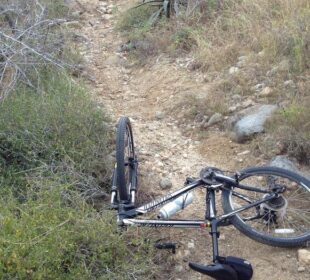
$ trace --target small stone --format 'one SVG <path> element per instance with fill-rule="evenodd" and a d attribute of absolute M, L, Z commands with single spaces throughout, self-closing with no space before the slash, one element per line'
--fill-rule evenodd
<path fill-rule="evenodd" d="M 297 271 L 300 272 L 304 272 L 306 270 L 305 267 L 301 266 L 299 267 L 298 267 Z"/>
<path fill-rule="evenodd" d="M 246 66 L 246 60 L 240 60 L 242 61 L 238 61 L 236 65 L 238 67 L 236 68 L 241 68 Z"/>
<path fill-rule="evenodd" d="M 172 187 L 172 183 L 169 178 L 162 178 L 159 184 L 159 186 L 162 187 L 160 188 L 164 190 L 166 189 L 170 189 Z"/>
<path fill-rule="evenodd" d="M 157 165 L 160 167 L 164 167 L 164 164 L 160 161 L 156 163 L 158 164 Z"/>
<path fill-rule="evenodd" d="M 188 243 L 187 245 L 188 249 L 194 249 L 195 248 L 195 244 L 193 240 L 189 242 Z"/>
<path fill-rule="evenodd" d="M 298 252 L 298 259 L 299 263 L 305 265 L 310 266 L 310 250 L 306 249 L 299 249 Z"/>
<path fill-rule="evenodd" d="M 230 73 L 231 75 L 236 73 L 240 70 L 239 69 L 238 67 L 230 67 L 229 71 L 229 75 Z"/>
<path fill-rule="evenodd" d="M 236 65 L 239 69 L 240 68 L 246 66 L 248 58 L 247 56 L 240 56 L 238 59 L 238 61 Z"/>
<path fill-rule="evenodd" d="M 232 106 L 228 108 L 228 112 L 231 113 L 235 112 L 237 110 L 237 106 Z"/>
<path fill-rule="evenodd" d="M 295 84 L 292 80 L 288 80 L 284 82 L 284 86 L 288 88 L 295 88 Z"/>
<path fill-rule="evenodd" d="M 270 87 L 266 87 L 263 89 L 262 90 L 259 94 L 261 96 L 268 96 L 272 93 L 272 89 Z"/>
<path fill-rule="evenodd" d="M 249 150 L 245 150 L 245 151 L 239 153 L 236 155 L 240 156 L 249 154 L 251 152 Z"/>
<path fill-rule="evenodd" d="M 248 57 L 246 56 L 240 56 L 238 59 L 238 61 L 242 61 L 247 60 Z"/>
<path fill-rule="evenodd" d="M 211 126 L 218 123 L 222 121 L 223 117 L 222 114 L 218 113 L 216 113 L 212 115 L 209 120 L 207 124 L 209 126 Z"/>
<path fill-rule="evenodd" d="M 234 101 L 238 101 L 242 99 L 241 95 L 237 94 L 233 94 L 235 95 L 231 95 L 233 96 L 231 97 Z"/>
<path fill-rule="evenodd" d="M 247 108 L 251 106 L 255 105 L 254 101 L 250 99 L 247 100 L 242 103 L 242 107 L 245 108 Z"/>
<path fill-rule="evenodd" d="M 183 266 L 182 265 L 178 265 L 176 266 L 175 267 L 175 271 L 179 273 L 183 271 Z"/>
<path fill-rule="evenodd" d="M 225 241 L 226 239 L 224 234 L 222 232 L 219 237 L 219 240 Z"/>
<path fill-rule="evenodd" d="M 203 121 L 206 122 L 209 120 L 209 116 L 205 115 L 203 117 Z"/>
<path fill-rule="evenodd" d="M 257 92 L 263 89 L 265 85 L 262 83 L 258 83 L 260 84 L 257 84 L 250 89 Z"/>
<path fill-rule="evenodd" d="M 155 118 L 158 120 L 162 120 L 164 117 L 165 116 L 163 112 L 159 111 L 158 110 L 155 114 Z"/>
<path fill-rule="evenodd" d="M 291 255 L 289 254 L 286 255 L 287 258 L 291 258 Z"/>
<path fill-rule="evenodd" d="M 263 50 L 259 52 L 258 55 L 260 57 L 264 57 L 265 55 L 265 51 Z"/>
<path fill-rule="evenodd" d="M 104 14 L 100 17 L 103 17 L 101 18 L 105 20 L 109 20 L 114 16 L 110 14 Z"/>
<path fill-rule="evenodd" d="M 188 250 L 184 250 L 183 255 L 183 261 L 187 262 L 188 260 L 189 262 L 189 257 L 191 254 L 192 253 Z"/>
<path fill-rule="evenodd" d="M 71 15 L 75 18 L 77 18 L 83 13 L 81 11 L 74 11 L 74 13 L 73 11 Z"/>

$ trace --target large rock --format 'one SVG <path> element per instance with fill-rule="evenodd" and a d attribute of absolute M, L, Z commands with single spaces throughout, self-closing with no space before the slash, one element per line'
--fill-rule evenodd
<path fill-rule="evenodd" d="M 264 131 L 264 126 L 266 121 L 272 114 L 277 108 L 277 106 L 275 105 L 262 105 L 251 109 L 251 113 L 242 117 L 234 126 L 233 130 L 235 134 L 234 140 L 240 143 L 241 143 L 248 139 L 255 134 L 260 133 Z"/>
<path fill-rule="evenodd" d="M 293 162 L 289 160 L 286 156 L 282 156 L 281 155 L 274 157 L 269 164 L 269 166 L 272 166 L 281 168 L 294 172 L 298 172 L 298 168 L 295 166 Z"/>

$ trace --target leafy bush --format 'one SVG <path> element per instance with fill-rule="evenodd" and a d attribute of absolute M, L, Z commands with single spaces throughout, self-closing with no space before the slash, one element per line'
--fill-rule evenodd
<path fill-rule="evenodd" d="M 275 142 L 279 142 L 283 148 L 283 152 L 287 152 L 289 155 L 293 156 L 298 159 L 301 163 L 310 164 L 310 141 L 309 143 L 310 135 L 310 113 L 309 109 L 310 103 L 310 98 L 304 99 L 302 103 L 296 103 L 291 105 L 287 108 L 280 110 L 276 116 L 269 122 L 268 127 L 269 133 L 271 133 Z"/>
<path fill-rule="evenodd" d="M 78 86 L 64 73 L 57 73 L 51 71 L 41 74 L 41 93 L 37 93 L 26 87 L 22 87 L 0 104 L 0 167 L 1 171 L 0 178 L 2 184 L 14 186 L 22 189 L 29 181 L 30 176 L 45 174 L 64 173 L 63 180 L 88 188 L 107 185 L 110 174 L 110 168 L 108 160 L 110 134 L 108 120 L 103 110 L 96 105 L 82 87 Z"/>
<path fill-rule="evenodd" d="M 25 83 L 23 79 L 16 81 L 12 87 L 6 88 L 11 94 L 5 95 L 0 104 L 0 250 L 0 279 L 143 279 L 154 278 L 149 266 L 154 267 L 152 250 L 150 246 L 144 242 L 145 235 L 140 239 L 134 230 L 120 234 L 115 223 L 115 214 L 108 210 L 104 200 L 111 176 L 110 155 L 112 144 L 109 120 L 102 108 L 96 104 L 86 90 L 70 77 L 67 72 L 60 70 L 42 59 L 32 67 L 24 69 L 26 80 L 35 80 L 35 83 Z M 48 13 L 37 13 L 48 18 L 66 15 L 67 11 L 62 0 L 19 1 L 11 0 L 6 4 L 16 3 L 16 7 L 37 12 L 30 9 L 32 4 L 41 11 L 45 5 Z M 43 47 L 40 35 L 45 32 L 39 24 L 32 27 L 33 19 L 41 21 L 27 12 L 16 14 L 22 18 L 18 23 L 31 22 L 27 27 L 27 43 L 32 46 Z M 62 64 L 63 55 L 72 54 L 70 50 L 66 50 L 66 45 L 71 43 L 66 36 L 58 36 L 57 30 L 49 28 L 50 40 L 54 36 L 61 39 L 60 54 L 57 48 L 51 47 L 60 56 L 56 56 Z M 18 49 L 18 58 L 15 65 L 22 64 L 24 58 L 28 63 L 29 53 Z M 97 202 L 92 199 L 99 199 L 99 206 L 96 211 L 92 206 Z M 3 75 L 7 61 L 0 65 Z M 3 33 L 1 39 L 9 39 Z M 10 82 L 1 85 L 4 89 Z M 86 203 L 89 198 L 93 205 Z M 51 53 L 46 50 L 48 59 Z M 3 19 L 0 14 L 0 26 Z M 94 192 L 100 196 L 91 196 Z"/>
<path fill-rule="evenodd" d="M 173 44 L 176 49 L 180 49 L 186 51 L 190 51 L 196 43 L 196 41 L 192 39 L 193 30 L 192 29 L 188 27 L 183 27 L 185 28 L 179 28 L 176 32 L 176 33 L 172 35 L 172 41 L 175 43 Z"/>
<path fill-rule="evenodd" d="M 147 5 L 144 5 L 137 8 L 130 9 L 123 13 L 119 15 L 119 20 L 117 24 L 117 28 L 128 36 L 132 36 L 135 33 L 144 33 L 150 30 L 151 26 L 149 19 L 153 12 L 154 12 L 154 8 L 151 7 Z"/>
<path fill-rule="evenodd" d="M 28 194 L 29 200 L 21 205 L 12 195 L 1 196 L 0 201 L 1 206 L 0 223 L 0 279 L 7 279 L 145 279 L 152 276 L 146 274 L 149 270 L 149 263 L 152 259 L 152 250 L 138 237 L 133 234 L 128 233 L 121 235 L 116 231 L 115 218 L 107 211 L 99 213 L 88 205 L 78 196 L 74 196 L 74 204 L 66 205 L 61 194 L 71 188 L 67 185 L 58 185 L 51 181 L 38 191 L 29 190 Z"/>

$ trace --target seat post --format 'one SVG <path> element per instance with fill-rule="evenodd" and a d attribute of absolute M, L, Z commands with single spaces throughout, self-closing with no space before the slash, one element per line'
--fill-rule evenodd
<path fill-rule="evenodd" d="M 212 242 L 213 256 L 213 262 L 216 262 L 218 259 L 219 255 L 218 242 L 219 232 L 217 230 L 217 223 L 216 219 L 213 219 L 211 222 L 211 229 L 210 234 L 212 238 Z"/>
<path fill-rule="evenodd" d="M 211 227 L 210 234 L 212 238 L 213 258 L 213 262 L 216 262 L 219 256 L 218 243 L 219 232 L 217 230 L 216 210 L 215 191 L 215 190 L 211 188 L 207 188 L 206 199 L 206 209 L 207 207 L 206 215 L 206 219 L 210 221 L 211 223 Z"/>

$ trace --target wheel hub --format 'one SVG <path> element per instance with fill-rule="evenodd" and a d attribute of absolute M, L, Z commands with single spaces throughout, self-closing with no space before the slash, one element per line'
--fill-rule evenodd
<path fill-rule="evenodd" d="M 286 199 L 283 198 L 283 196 L 279 196 L 277 197 L 272 199 L 266 202 L 265 205 L 266 205 L 268 209 L 276 211 L 278 211 L 284 207 L 285 207 L 287 203 Z"/>
<path fill-rule="evenodd" d="M 277 221 L 279 217 L 283 217 L 286 213 L 287 201 L 284 197 L 280 195 L 280 196 L 274 198 L 262 204 L 261 207 L 263 214 L 263 219 L 265 223 L 269 225 L 273 224 L 277 224 Z M 269 195 L 265 195 L 264 197 L 265 197 Z"/>

